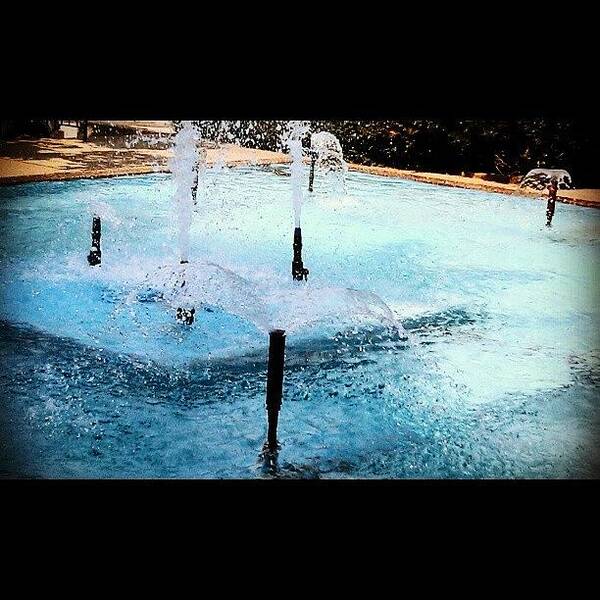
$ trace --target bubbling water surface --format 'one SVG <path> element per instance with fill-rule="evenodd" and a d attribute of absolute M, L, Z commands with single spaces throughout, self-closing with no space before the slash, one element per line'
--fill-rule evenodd
<path fill-rule="evenodd" d="M 3 440 L 0 461 L 5 475 L 88 477 L 262 477 L 257 457 L 264 438 L 264 393 L 268 329 L 275 326 L 288 329 L 284 401 L 280 424 L 280 477 L 589 477 L 598 474 L 599 301 L 597 284 L 600 220 L 596 211 L 559 204 L 551 230 L 545 229 L 544 204 L 518 198 L 348 173 L 346 196 L 317 190 L 302 200 L 304 256 L 311 269 L 311 281 L 297 286 L 290 278 L 291 240 L 290 180 L 263 169 L 225 167 L 208 177 L 189 225 L 189 264 L 181 266 L 175 182 L 165 175 L 0 187 L 0 350 Z M 102 265 L 92 269 L 86 262 L 92 213 L 103 214 Z M 198 310 L 192 327 L 175 322 L 174 309 L 185 300 Z M 301 184 L 306 186 L 308 164 L 302 163 Z"/>

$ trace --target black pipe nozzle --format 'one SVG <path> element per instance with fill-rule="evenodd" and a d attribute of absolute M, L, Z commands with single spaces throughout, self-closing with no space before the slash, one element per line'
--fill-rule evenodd
<path fill-rule="evenodd" d="M 192 325 L 194 321 L 195 313 L 195 309 L 193 308 L 189 309 L 177 308 L 176 315 L 177 320 L 187 325 Z"/>
<path fill-rule="evenodd" d="M 294 257 L 292 263 L 292 275 L 294 280 L 299 281 L 306 280 L 309 273 L 308 269 L 304 268 L 302 258 L 302 235 L 300 227 L 296 227 L 294 231 L 294 236 L 293 247 Z"/>
<path fill-rule="evenodd" d="M 88 262 L 90 266 L 95 266 L 101 264 L 101 250 L 100 246 L 101 238 L 101 220 L 99 216 L 94 216 L 92 226 L 92 237 L 91 248 L 90 252 L 87 257 Z"/>
<path fill-rule="evenodd" d="M 313 187 L 315 170 L 315 166 L 317 155 L 317 153 L 313 150 L 311 150 L 310 153 L 311 161 L 309 179 L 309 184 L 308 191 L 312 193 L 313 191 Z"/>
<path fill-rule="evenodd" d="M 265 447 L 268 451 L 275 452 L 278 448 L 277 436 L 278 416 L 282 404 L 283 388 L 284 363 L 285 347 L 285 330 L 277 329 L 269 332 L 269 348 L 267 380 L 266 406 L 268 422 L 268 426 L 267 441 Z"/>

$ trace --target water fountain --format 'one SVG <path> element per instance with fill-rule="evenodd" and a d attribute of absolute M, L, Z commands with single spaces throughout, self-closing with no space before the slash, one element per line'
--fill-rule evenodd
<path fill-rule="evenodd" d="M 197 150 L 198 136 L 197 130 L 190 121 L 184 121 L 175 136 L 173 146 L 173 155 L 169 162 L 169 166 L 175 187 L 174 202 L 177 209 L 178 229 L 178 246 L 181 265 L 189 262 L 189 240 L 192 217 L 193 198 L 192 191 L 197 187 L 200 168 L 199 163 L 199 154 Z"/>
<path fill-rule="evenodd" d="M 251 166 L 225 170 L 213 179 L 225 193 L 219 206 L 199 175 L 196 212 L 189 213 L 194 176 L 175 163 L 173 177 L 159 173 L 141 176 L 0 187 L 0 307 L 3 425 L 11 430 L 2 439 L 22 446 L 22 466 L 4 461 L 5 474 L 29 477 L 126 477 L 241 478 L 262 476 L 256 456 L 265 440 L 278 450 L 276 426 L 283 441 L 278 474 L 291 477 L 586 477 L 592 472 L 597 425 L 598 351 L 594 335 L 600 316 L 592 291 L 598 267 L 599 216 L 593 211 L 565 204 L 559 228 L 541 235 L 528 199 L 455 189 L 353 172 L 348 175 L 349 200 L 341 204 L 325 187 L 315 158 L 315 195 L 307 196 L 308 163 L 290 179 Z M 300 284 L 289 277 L 289 230 L 302 224 L 310 252 L 311 279 Z M 91 268 L 86 259 L 92 218 L 101 218 L 102 268 Z M 273 354 L 282 358 L 285 339 L 285 408 L 281 414 L 281 367 L 267 364 L 267 339 L 275 338 Z M 392 332 L 399 317 L 411 331 L 411 344 Z M 300 182 L 305 195 L 298 200 L 295 185 Z M 103 196 L 114 214 L 97 202 Z M 100 235 L 91 245 L 100 252 Z"/>
<path fill-rule="evenodd" d="M 335 186 L 345 194 L 346 192 L 346 179 L 348 167 L 343 157 L 343 153 L 341 145 L 337 137 L 332 133 L 325 131 L 321 131 L 316 133 L 312 133 L 310 137 L 310 149 L 309 153 L 310 157 L 311 165 L 309 181 L 309 191 L 312 192 L 313 188 L 315 171 L 319 171 L 324 174 L 333 176 Z"/>
<path fill-rule="evenodd" d="M 292 123 L 285 139 L 292 159 L 289 182 L 258 171 L 226 169 L 219 175 L 226 183 L 234 179 L 236 188 L 223 207 L 212 206 L 225 222 L 223 240 L 230 234 L 237 236 L 215 256 L 212 241 L 199 234 L 197 225 L 203 226 L 208 237 L 216 218 L 202 200 L 211 198 L 204 188 L 205 155 L 197 153 L 201 137 L 192 123 L 183 122 L 174 139 L 170 178 L 152 175 L 137 190 L 136 202 L 132 205 L 128 179 L 105 182 L 100 195 L 110 199 L 110 204 L 100 202 L 82 187 L 82 202 L 94 216 L 91 256 L 100 258 L 100 221 L 114 225 L 104 232 L 105 257 L 101 269 L 91 269 L 85 264 L 85 273 L 74 260 L 52 278 L 44 297 L 26 293 L 28 311 L 23 318 L 62 339 L 70 337 L 106 352 L 193 372 L 227 361 L 264 364 L 267 334 L 270 344 L 267 384 L 268 450 L 276 451 L 278 416 L 282 399 L 283 353 L 286 337 L 295 369 L 303 352 L 336 353 L 358 361 L 365 346 L 392 343 L 385 330 L 402 331 L 393 312 L 376 293 L 354 289 L 354 280 L 334 281 L 330 269 L 322 269 L 308 284 L 302 257 L 303 188 L 307 172 L 303 160 L 302 139 L 308 131 L 306 123 Z M 292 212 L 294 229 L 293 281 L 287 268 L 279 268 L 277 256 L 285 258 L 284 228 Z M 261 264 L 249 266 L 252 252 L 235 257 L 236 245 L 246 244 L 250 233 L 257 253 L 261 253 Z M 68 319 L 61 317 L 74 306 L 95 318 L 83 321 L 73 310 Z M 202 218 L 195 220 L 193 192 L 195 185 Z M 261 218 L 273 219 L 262 230 L 271 237 L 261 240 Z M 244 177 L 251 181 L 258 176 L 258 186 L 246 190 Z M 278 235 L 284 245 L 272 255 L 268 247 L 277 244 Z M 176 243 L 168 249 L 171 222 Z M 236 225 L 226 230 L 233 211 Z M 321 262 L 327 251 L 313 254 Z M 271 185 L 279 196 L 272 198 Z M 320 223 L 311 221 L 317 232 Z"/>
<path fill-rule="evenodd" d="M 556 179 L 559 189 L 572 189 L 573 187 L 572 177 L 565 169 L 558 169 L 536 168 L 529 171 L 523 178 L 520 184 L 520 187 L 528 187 L 540 190 L 546 189 L 552 179 Z"/>
<path fill-rule="evenodd" d="M 306 281 L 310 271 L 304 267 L 302 259 L 302 244 L 301 215 L 303 200 L 302 186 L 303 164 L 303 155 L 302 140 L 308 130 L 308 123 L 300 121 L 291 121 L 289 125 L 289 129 L 283 143 L 288 146 L 292 161 L 290 169 L 291 178 L 292 203 L 294 218 L 293 256 L 292 267 L 292 276 L 295 281 Z"/>
<path fill-rule="evenodd" d="M 388 327 L 398 327 L 395 317 L 383 301 L 374 294 L 357 290 L 332 286 L 284 287 L 276 280 L 258 281 L 249 274 L 242 275 L 232 269 L 199 256 L 190 261 L 190 232 L 193 211 L 190 190 L 195 181 L 194 172 L 205 173 L 205 154 L 196 155 L 199 139 L 198 130 L 190 123 L 184 122 L 175 139 L 173 158 L 171 162 L 174 204 L 177 211 L 179 265 L 163 265 L 148 274 L 140 284 L 136 293 L 139 299 L 160 300 L 176 312 L 183 323 L 190 323 L 201 307 L 206 306 L 243 319 L 265 333 L 278 328 L 294 333 L 310 328 L 351 326 L 364 320 Z M 291 157 L 290 184 L 294 230 L 292 271 L 293 281 L 307 281 L 308 271 L 302 262 L 302 219 L 304 170 L 302 140 L 308 131 L 308 122 L 292 121 L 280 136 Z M 197 197 L 206 197 L 201 174 Z M 322 148 L 319 139 L 331 140 L 331 136 L 317 136 L 317 147 Z M 325 165 L 329 162 L 324 153 L 322 158 Z M 220 129 L 227 131 L 227 124 L 221 124 Z M 225 176 L 226 171 L 220 171 L 218 176 Z"/>
<path fill-rule="evenodd" d="M 175 186 L 174 202 L 177 208 L 178 228 L 178 245 L 180 265 L 187 265 L 189 261 L 190 231 L 192 222 L 192 210 L 195 203 L 199 180 L 203 167 L 197 147 L 199 135 L 197 130 L 190 121 L 184 121 L 175 136 L 173 147 L 173 155 L 169 164 Z M 188 325 L 194 323 L 195 308 L 191 306 L 178 306 L 176 312 L 177 320 Z M 179 270 L 178 277 L 180 282 L 179 286 L 185 293 L 186 279 L 186 268 L 182 266 Z"/>

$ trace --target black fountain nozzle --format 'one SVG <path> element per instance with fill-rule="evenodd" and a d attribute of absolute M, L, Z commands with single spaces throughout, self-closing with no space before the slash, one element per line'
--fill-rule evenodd
<path fill-rule="evenodd" d="M 292 263 L 292 275 L 294 280 L 299 281 L 306 280 L 309 273 L 308 269 L 304 268 L 302 258 L 302 235 L 300 227 L 296 227 L 294 231 L 294 238 L 293 245 L 294 257 Z"/>
<path fill-rule="evenodd" d="M 318 154 L 315 150 L 309 149 L 309 153 L 311 161 L 309 179 L 309 184 L 308 191 L 312 193 L 313 191 L 313 187 L 316 161 Z"/>
<path fill-rule="evenodd" d="M 187 325 L 192 325 L 194 321 L 195 309 L 193 308 L 189 309 L 177 308 L 176 315 L 177 320 Z"/>
<path fill-rule="evenodd" d="M 197 203 L 197 192 L 199 184 L 199 175 L 198 166 L 197 164 L 194 170 L 194 181 L 191 189 L 193 204 L 196 205 Z"/>
<path fill-rule="evenodd" d="M 101 220 L 99 216 L 95 215 L 93 218 L 92 229 L 92 240 L 90 253 L 88 254 L 87 259 L 90 266 L 95 266 L 101 264 L 101 251 L 100 247 L 101 235 Z"/>
<path fill-rule="evenodd" d="M 273 453 L 278 451 L 277 433 L 278 417 L 282 404 L 285 346 L 285 331 L 280 329 L 274 329 L 269 334 L 269 348 L 267 378 L 266 406 L 268 422 L 268 427 L 267 440 L 263 450 Z"/>
<path fill-rule="evenodd" d="M 194 321 L 195 315 L 195 308 L 186 309 L 179 307 L 176 311 L 176 319 L 181 322 L 187 325 L 192 325 Z M 181 259 L 180 262 L 181 265 L 187 264 L 190 262 L 185 259 Z M 181 284 L 182 289 L 186 283 L 185 278 Z"/>

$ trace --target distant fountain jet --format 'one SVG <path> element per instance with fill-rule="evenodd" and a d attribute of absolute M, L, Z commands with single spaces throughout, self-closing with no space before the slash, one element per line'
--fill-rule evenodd
<path fill-rule="evenodd" d="M 309 192 L 313 191 L 315 169 L 323 173 L 333 173 L 338 179 L 345 191 L 345 179 L 348 168 L 343 156 L 341 145 L 337 137 L 331 133 L 326 131 L 311 134 L 309 155 L 311 162 L 309 181 Z"/>
<path fill-rule="evenodd" d="M 573 187 L 571 175 L 566 170 L 560 169 L 553 169 L 537 168 L 528 172 L 520 183 L 520 187 L 528 187 L 539 190 L 545 190 L 549 185 L 553 178 L 556 178 L 558 189 L 572 189 Z"/>

